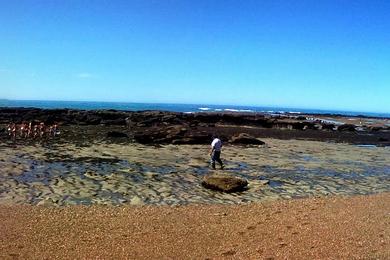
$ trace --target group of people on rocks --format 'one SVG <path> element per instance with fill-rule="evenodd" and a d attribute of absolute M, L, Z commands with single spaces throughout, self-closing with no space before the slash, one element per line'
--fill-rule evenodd
<path fill-rule="evenodd" d="M 51 125 L 47 125 L 43 122 L 33 122 L 25 123 L 27 122 L 23 122 L 19 124 L 13 123 L 11 123 L 7 125 L 6 130 L 8 134 L 12 139 L 16 139 L 17 135 L 18 136 L 22 138 L 34 138 L 53 137 L 59 134 L 59 128 L 57 123 L 55 123 Z"/>

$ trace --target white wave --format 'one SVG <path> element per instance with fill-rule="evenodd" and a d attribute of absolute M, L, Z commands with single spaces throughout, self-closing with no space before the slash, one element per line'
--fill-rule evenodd
<path fill-rule="evenodd" d="M 287 113 L 292 114 L 301 114 L 301 112 L 295 111 L 290 111 Z"/>
<path fill-rule="evenodd" d="M 235 112 L 254 112 L 253 110 L 247 109 L 238 109 L 226 108 L 228 109 L 224 109 L 224 111 Z"/>
<path fill-rule="evenodd" d="M 210 110 L 210 108 L 206 107 L 201 107 L 197 109 L 204 111 Z"/>
<path fill-rule="evenodd" d="M 216 111 L 222 111 L 222 109 L 213 109 Z"/>
<path fill-rule="evenodd" d="M 342 125 L 343 123 L 338 121 L 326 119 L 321 119 L 315 118 L 315 120 L 319 120 L 324 123 L 339 125 Z"/>

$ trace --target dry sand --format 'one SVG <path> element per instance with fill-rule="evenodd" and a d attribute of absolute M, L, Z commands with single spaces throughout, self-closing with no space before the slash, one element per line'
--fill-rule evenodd
<path fill-rule="evenodd" d="M 222 258 L 241 259 L 390 259 L 390 192 L 376 195 L 365 196 L 317 198 L 260 203 L 230 206 L 223 205 L 156 206 L 131 207 L 95 206 L 76 206 L 56 208 L 22 205 L 0 206 L 0 258 L 41 259 L 67 258 L 72 259 L 193 259 L 218 259 Z"/>

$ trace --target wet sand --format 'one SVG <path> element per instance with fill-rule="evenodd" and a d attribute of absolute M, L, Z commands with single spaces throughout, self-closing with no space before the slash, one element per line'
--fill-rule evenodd
<path fill-rule="evenodd" d="M 26 258 L 43 259 L 93 259 L 255 259 L 390 259 L 390 192 L 367 196 L 317 198 L 294 200 L 280 200 L 276 202 L 256 203 L 232 206 L 222 205 L 160 206 L 145 206 L 141 207 L 127 206 L 122 207 L 106 206 L 75 206 L 56 208 L 24 205 L 0 206 L 0 259 Z"/>
<path fill-rule="evenodd" d="M 194 203 L 225 204 L 233 204 L 268 201 L 272 200 L 337 195 L 354 195 L 390 192 L 390 149 L 386 147 L 363 147 L 347 144 L 297 140 L 263 139 L 267 145 L 259 146 L 224 146 L 223 159 L 226 166 L 224 171 L 216 171 L 245 178 L 249 181 L 248 190 L 239 193 L 227 194 L 207 190 L 200 185 L 203 176 L 213 172 L 209 166 L 208 145 L 164 145 L 157 147 L 138 144 L 126 144 L 92 143 L 88 146 L 79 146 L 69 143 L 48 146 L 28 145 L 14 147 L 0 146 L 0 204 L 25 204 L 58 206 L 79 204 L 86 205 L 100 204 L 119 205 L 131 204 L 136 205 L 150 204 L 155 205 L 180 205 Z"/>

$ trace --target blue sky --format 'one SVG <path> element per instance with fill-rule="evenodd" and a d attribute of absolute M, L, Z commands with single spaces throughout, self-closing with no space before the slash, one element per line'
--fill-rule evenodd
<path fill-rule="evenodd" d="M 107 101 L 256 105 L 377 112 L 390 112 L 390 1 L 279 1 L 275 0 L 241 1 L 185 1 L 181 0 L 143 1 L 62 1 L 48 0 L 14 1 L 0 0 L 0 98 L 19 99 Z"/>

